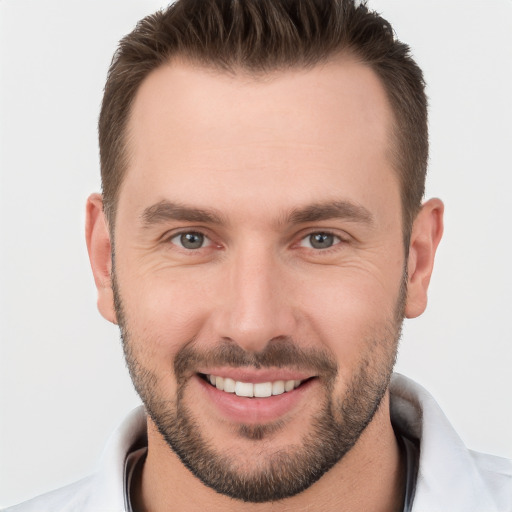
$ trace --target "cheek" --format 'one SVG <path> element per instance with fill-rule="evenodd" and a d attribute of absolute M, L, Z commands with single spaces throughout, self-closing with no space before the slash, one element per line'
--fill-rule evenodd
<path fill-rule="evenodd" d="M 160 272 L 137 276 L 119 276 L 119 290 L 131 343 L 139 358 L 150 362 L 154 370 L 160 368 L 167 372 L 173 363 L 176 353 L 195 337 L 208 316 L 207 304 L 209 292 L 204 284 L 204 279 L 195 278 L 190 275 L 185 279 L 174 271 Z"/>
<path fill-rule="evenodd" d="M 395 323 L 395 310 L 398 297 L 400 280 L 381 280 L 378 275 L 360 269 L 349 272 L 345 269 L 332 269 L 332 271 L 322 279 L 317 275 L 315 280 L 310 283 L 304 281 L 301 293 L 301 309 L 315 337 L 321 341 L 329 351 L 333 353 L 340 366 L 340 372 L 353 368 L 372 351 L 379 350 L 388 351 L 394 348 L 397 327 Z"/>

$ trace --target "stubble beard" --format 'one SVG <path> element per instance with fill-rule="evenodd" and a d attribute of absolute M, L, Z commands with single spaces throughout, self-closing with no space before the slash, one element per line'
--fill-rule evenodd
<path fill-rule="evenodd" d="M 131 338 L 115 277 L 113 283 L 116 312 L 127 365 L 135 388 L 141 398 L 150 417 L 160 433 L 185 466 L 204 484 L 219 493 L 244 502 L 260 503 L 280 500 L 294 496 L 308 488 L 317 481 L 349 452 L 377 412 L 388 387 L 396 358 L 397 348 L 400 337 L 406 293 L 406 275 L 404 274 L 394 315 L 367 340 L 367 351 L 346 387 L 344 396 L 335 396 L 335 381 L 338 375 L 338 364 L 328 352 L 301 348 L 291 338 L 278 338 L 270 341 L 261 353 L 248 353 L 232 342 L 221 341 L 216 349 L 206 352 L 197 350 L 192 342 L 184 346 L 177 355 L 174 363 L 177 391 L 175 399 L 164 396 L 158 391 L 159 378 L 148 368 L 144 367 L 135 349 L 137 343 Z M 325 397 L 317 415 L 311 419 L 310 432 L 304 436 L 300 445 L 295 445 L 268 453 L 263 460 L 251 460 L 249 467 L 243 456 L 238 459 L 227 452 L 218 450 L 203 434 L 200 424 L 187 404 L 186 393 L 189 372 L 198 367 L 198 363 L 214 364 L 220 366 L 285 367 L 300 370 L 313 370 L 321 379 L 325 392 Z M 262 425 L 239 425 L 232 435 L 247 439 L 253 443 L 266 443 L 276 432 L 287 429 L 285 425 L 276 422 Z"/>

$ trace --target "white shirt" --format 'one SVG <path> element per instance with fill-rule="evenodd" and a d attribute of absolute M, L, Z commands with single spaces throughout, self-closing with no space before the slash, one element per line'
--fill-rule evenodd
<path fill-rule="evenodd" d="M 402 375 L 394 374 L 391 383 L 391 416 L 394 426 L 411 438 L 418 439 L 420 446 L 420 460 L 412 512 L 512 512 L 512 460 L 474 452 L 467 449 L 433 398 L 424 388 Z M 17 506 L 8 508 L 3 512 L 126 512 L 126 456 L 143 443 L 146 433 L 146 422 L 144 408 L 140 407 L 131 412 L 111 437 L 103 454 L 98 472 L 76 483 L 38 497 Z"/>

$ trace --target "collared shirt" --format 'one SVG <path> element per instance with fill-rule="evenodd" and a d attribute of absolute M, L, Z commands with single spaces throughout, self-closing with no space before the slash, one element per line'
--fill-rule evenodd
<path fill-rule="evenodd" d="M 512 512 L 512 461 L 502 458 L 470 451 L 466 448 L 431 395 L 423 388 L 406 377 L 394 374 L 391 384 L 391 420 L 396 431 L 419 446 L 419 462 L 411 512 Z M 127 512 L 127 463 L 127 456 L 144 446 L 146 431 L 146 419 L 144 411 L 142 407 L 134 409 L 112 436 L 102 458 L 99 472 L 76 483 L 41 496 L 17 506 L 9 508 L 3 512 Z"/>
<path fill-rule="evenodd" d="M 403 457 L 405 462 L 405 489 L 403 509 L 402 512 L 412 512 L 414 498 L 416 486 L 419 461 L 419 447 L 416 442 L 398 433 L 397 438 L 402 446 Z"/>

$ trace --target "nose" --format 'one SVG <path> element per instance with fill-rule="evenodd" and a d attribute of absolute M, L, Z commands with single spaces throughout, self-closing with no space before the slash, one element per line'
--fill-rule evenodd
<path fill-rule="evenodd" d="M 222 299 L 215 313 L 215 333 L 222 339 L 229 339 L 248 352 L 261 352 L 271 340 L 284 336 L 292 336 L 296 325 L 293 305 L 293 295 L 287 284 L 288 280 L 285 265 L 271 249 L 253 244 L 244 250 L 240 250 L 225 262 L 225 280 L 221 294 Z"/>

